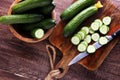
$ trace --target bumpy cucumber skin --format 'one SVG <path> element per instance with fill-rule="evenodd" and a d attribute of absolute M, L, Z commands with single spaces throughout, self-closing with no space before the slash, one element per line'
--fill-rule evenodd
<path fill-rule="evenodd" d="M 75 2 L 71 5 L 71 6 L 64 10 L 60 17 L 61 17 L 62 20 L 70 20 L 71 19 L 78 13 L 83 9 L 88 6 L 92 5 L 95 1 L 96 0 L 79 0 Z"/>
<path fill-rule="evenodd" d="M 32 14 L 24 14 L 20 15 L 8 15 L 0 17 L 0 23 L 5 24 L 11 24 L 24 23 L 32 23 L 40 21 L 42 18 L 43 20 L 43 16 L 42 15 Z"/>
<path fill-rule="evenodd" d="M 56 24 L 56 20 L 52 19 L 44 19 L 42 20 L 38 23 L 29 24 L 25 25 L 22 26 L 24 26 L 23 29 L 27 31 L 29 31 L 35 28 L 41 28 L 45 30 L 47 30 L 55 26 Z"/>
<path fill-rule="evenodd" d="M 21 13 L 29 10 L 32 9 L 39 7 L 48 6 L 46 5 L 52 4 L 50 3 L 54 0 L 27 0 L 23 1 L 17 4 L 12 7 L 12 13 Z"/>
<path fill-rule="evenodd" d="M 86 19 L 92 15 L 96 13 L 97 13 L 98 9 L 96 6 L 91 6 L 87 8 L 75 16 L 65 27 L 63 33 L 64 37 L 66 37 L 71 36 L 79 25 Z"/>

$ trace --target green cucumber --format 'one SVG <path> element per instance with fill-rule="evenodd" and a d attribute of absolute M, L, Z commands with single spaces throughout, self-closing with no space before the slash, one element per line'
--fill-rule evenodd
<path fill-rule="evenodd" d="M 52 3 L 53 0 L 26 0 L 24 1 L 23 1 L 19 3 L 18 3 L 12 7 L 12 12 L 15 13 L 21 13 L 38 7 L 43 7 L 48 5 Z"/>
<path fill-rule="evenodd" d="M 91 6 L 82 11 L 77 15 L 69 22 L 68 23 L 64 28 L 63 34 L 65 38 L 66 37 L 71 36 L 79 25 L 86 19 L 97 12 L 98 10 L 98 8 L 94 5 L 92 6 Z M 68 14 L 68 16 L 69 16 L 69 15 Z"/>
<path fill-rule="evenodd" d="M 96 1 L 94 0 L 78 0 L 75 2 L 62 12 L 61 16 L 60 16 L 62 20 L 70 20 L 71 19 L 83 9 L 91 5 Z"/>
<path fill-rule="evenodd" d="M 32 30 L 31 33 L 32 37 L 39 39 L 41 39 L 44 35 L 44 30 L 40 28 L 36 28 Z"/>
<path fill-rule="evenodd" d="M 0 23 L 5 24 L 12 24 L 25 23 L 32 23 L 40 21 L 42 18 L 43 20 L 43 16 L 42 15 L 32 14 L 23 14 L 21 15 L 11 15 L 1 16 L 0 19 Z"/>
<path fill-rule="evenodd" d="M 38 23 L 27 24 L 23 25 L 23 29 L 27 31 L 29 31 L 35 28 L 41 28 L 45 30 L 47 30 L 55 26 L 56 25 L 56 21 L 53 19 L 44 19 L 42 20 Z"/>

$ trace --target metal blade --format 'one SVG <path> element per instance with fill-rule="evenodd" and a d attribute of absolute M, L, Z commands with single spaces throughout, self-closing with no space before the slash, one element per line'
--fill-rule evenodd
<path fill-rule="evenodd" d="M 70 66 L 75 63 L 87 56 L 90 55 L 86 52 L 82 52 L 84 53 L 79 53 L 76 57 L 72 59 L 68 65 L 69 66 Z"/>
<path fill-rule="evenodd" d="M 71 65 L 76 63 L 77 62 L 81 60 L 87 56 L 90 55 L 86 52 L 82 52 L 84 53 L 80 53 L 72 59 L 68 65 L 68 66 L 72 66 Z M 95 49 L 98 49 L 103 46 L 101 45 L 97 42 L 96 41 L 93 45 L 97 48 Z M 112 36 L 106 36 L 110 42 L 113 38 L 112 37 Z"/>

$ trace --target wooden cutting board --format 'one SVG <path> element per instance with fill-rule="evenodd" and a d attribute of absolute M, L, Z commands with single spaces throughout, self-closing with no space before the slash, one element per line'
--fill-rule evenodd
<path fill-rule="evenodd" d="M 79 53 L 74 45 L 71 44 L 70 39 L 71 38 L 66 38 L 62 36 L 63 29 L 66 24 L 65 22 L 61 21 L 57 24 L 57 25 L 53 32 L 49 38 L 50 43 L 59 49 L 63 54 L 63 57 L 62 58 L 57 65 L 56 68 L 63 68 L 64 70 L 64 72 L 58 77 L 60 77 L 64 76 L 68 69 L 68 67 L 67 66 L 69 62 Z M 98 18 L 102 19 L 105 16 L 110 16 L 112 18 L 112 22 L 110 26 L 110 30 L 108 34 L 112 34 L 114 32 L 119 28 L 120 28 L 120 0 L 100 0 L 102 3 L 104 7 L 101 9 L 100 9 L 98 13 L 94 15 L 87 19 L 87 21 L 85 21 L 85 23 L 90 24 L 94 19 Z M 104 60 L 108 55 L 112 49 L 118 41 L 119 39 L 117 38 L 115 39 L 108 44 L 109 45 L 104 46 L 98 50 L 97 50 L 95 54 L 91 55 L 90 55 L 82 60 L 77 63 L 83 66 L 89 70 L 95 70 L 101 65 Z M 83 24 L 84 26 L 84 23 Z"/>

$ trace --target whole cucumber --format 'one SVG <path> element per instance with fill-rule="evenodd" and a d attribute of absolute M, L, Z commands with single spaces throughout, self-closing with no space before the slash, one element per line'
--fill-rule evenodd
<path fill-rule="evenodd" d="M 39 7 L 47 6 L 47 5 L 51 4 L 53 0 L 27 0 L 23 1 L 19 3 L 18 3 L 12 7 L 12 13 L 21 13 L 29 10 L 32 9 Z"/>
<path fill-rule="evenodd" d="M 51 29 L 50 28 L 55 26 L 56 25 L 56 21 L 54 19 L 48 18 L 50 19 L 44 19 L 37 23 L 27 24 L 23 25 L 23 30 L 28 31 L 30 31 L 34 29 L 35 28 L 41 28 L 45 30 Z"/>
<path fill-rule="evenodd" d="M 87 7 L 93 4 L 94 4 L 95 0 L 78 0 L 75 2 L 62 12 L 61 16 L 60 16 L 62 20 L 70 20 L 71 19 L 82 10 Z"/>
<path fill-rule="evenodd" d="M 11 15 L 1 16 L 0 19 L 0 23 L 5 24 L 17 24 L 20 23 L 18 24 L 23 23 L 32 23 L 37 22 L 44 18 L 42 15 L 32 14 L 22 14 L 20 15 Z"/>
<path fill-rule="evenodd" d="M 82 11 L 78 14 L 69 22 L 68 23 L 65 27 L 63 33 L 64 37 L 67 37 L 73 34 L 77 27 L 86 19 L 97 12 L 98 10 L 99 9 L 95 6 L 91 6 Z"/>

